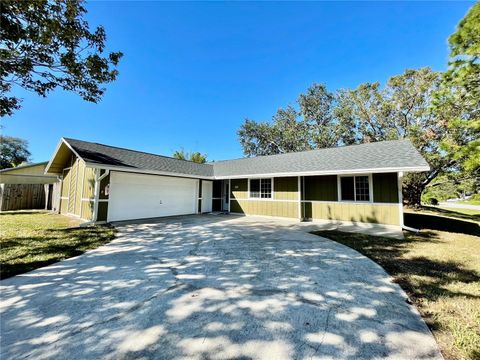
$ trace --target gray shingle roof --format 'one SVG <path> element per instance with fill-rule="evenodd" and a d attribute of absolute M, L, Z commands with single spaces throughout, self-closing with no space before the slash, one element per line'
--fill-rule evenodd
<path fill-rule="evenodd" d="M 217 177 L 271 174 L 314 172 L 335 174 L 340 172 L 370 170 L 384 171 L 391 168 L 393 172 L 416 168 L 428 170 L 428 164 L 408 140 L 397 140 L 331 148 L 283 154 L 214 162 L 214 175 Z"/>
<path fill-rule="evenodd" d="M 141 170 L 168 173 L 198 177 L 215 177 L 221 178 L 254 176 L 280 174 L 284 176 L 289 174 L 304 173 L 310 173 L 331 174 L 363 171 L 367 172 L 402 171 L 425 171 L 429 169 L 429 165 L 420 154 L 408 140 L 389 141 L 315 150 L 284 154 L 221 161 L 204 164 L 199 164 L 189 161 L 132 150 L 67 138 L 63 138 L 87 163 L 117 167 L 130 168 L 137 171 Z"/>
<path fill-rule="evenodd" d="M 101 144 L 89 142 L 68 138 L 63 138 L 84 161 L 93 164 L 97 164 L 130 168 L 137 170 L 145 170 L 203 177 L 209 177 L 213 176 L 213 166 L 210 164 L 200 164 L 185 160 L 181 160 L 169 157 Z"/>

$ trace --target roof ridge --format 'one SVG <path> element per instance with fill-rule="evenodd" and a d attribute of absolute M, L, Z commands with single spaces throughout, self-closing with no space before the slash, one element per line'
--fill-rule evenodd
<path fill-rule="evenodd" d="M 191 160 L 183 159 L 178 159 L 174 157 L 170 156 L 162 155 L 144 151 L 138 150 L 122 147 L 94 142 L 71 138 L 64 137 L 62 138 L 68 142 L 68 140 L 80 141 L 81 142 L 93 144 L 103 146 L 117 149 L 129 151 L 133 152 L 146 154 L 156 156 L 164 158 L 187 162 L 200 165 L 212 165 L 209 163 L 198 163 Z"/>
<path fill-rule="evenodd" d="M 263 155 L 259 155 L 250 157 L 246 157 L 231 159 L 220 160 L 216 160 L 215 163 L 234 161 L 239 160 L 243 160 L 259 158 L 279 156 L 290 154 L 296 154 L 307 153 L 316 151 L 320 151 L 338 149 L 348 148 L 360 146 L 367 146 L 380 143 L 403 142 L 410 142 L 410 140 L 406 138 L 402 139 L 390 140 L 385 140 L 365 143 L 353 144 L 336 146 L 330 147 L 313 149 L 300 151 L 289 152 L 277 154 Z"/>

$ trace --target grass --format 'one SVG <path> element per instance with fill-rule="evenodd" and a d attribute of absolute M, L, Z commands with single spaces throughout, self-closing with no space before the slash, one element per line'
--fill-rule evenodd
<path fill-rule="evenodd" d="M 455 208 L 442 207 L 441 209 L 443 209 L 451 212 L 455 212 L 466 215 L 470 215 L 474 218 L 480 218 L 480 211 L 478 210 L 469 209 Z"/>
<path fill-rule="evenodd" d="M 463 200 L 459 201 L 460 203 L 472 205 L 480 205 L 480 198 L 479 200 L 475 199 L 469 199 L 467 200 Z"/>
<path fill-rule="evenodd" d="M 467 209 L 453 208 L 436 207 L 430 206 L 422 206 L 420 209 L 404 208 L 404 213 L 419 213 L 430 214 L 438 216 L 464 220 L 475 222 L 480 222 L 480 211 Z"/>
<path fill-rule="evenodd" d="M 108 242 L 114 238 L 114 229 L 110 227 L 79 227 L 80 221 L 64 216 L 43 211 L 21 211 L 0 213 L 0 279 L 27 272 L 67 258 L 79 255 L 86 251 L 97 247 Z"/>
<path fill-rule="evenodd" d="M 480 237 L 471 235 L 432 230 L 425 230 L 417 234 L 405 233 L 405 239 L 399 240 L 389 238 L 332 231 L 322 231 L 314 233 L 348 246 L 367 256 L 382 266 L 406 292 L 420 312 L 432 331 L 446 359 L 480 359 Z"/>

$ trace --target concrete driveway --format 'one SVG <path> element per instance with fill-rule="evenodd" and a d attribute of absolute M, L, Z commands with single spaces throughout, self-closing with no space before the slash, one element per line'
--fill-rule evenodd
<path fill-rule="evenodd" d="M 115 359 L 127 358 L 158 359 L 274 359 L 333 358 L 337 359 L 384 358 L 408 359 L 441 358 L 432 335 L 414 308 L 407 304 L 404 293 L 379 266 L 358 253 L 332 241 L 309 234 L 294 222 L 225 216 L 204 215 L 164 219 L 141 224 L 120 224 L 118 238 L 109 244 L 80 256 L 1 282 L 1 359 L 42 358 Z"/>

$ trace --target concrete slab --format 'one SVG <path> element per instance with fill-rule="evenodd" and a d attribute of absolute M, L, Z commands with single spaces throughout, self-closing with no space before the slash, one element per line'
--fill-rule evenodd
<path fill-rule="evenodd" d="M 429 330 L 415 309 L 407 303 L 405 294 L 378 265 L 351 249 L 329 240 L 309 234 L 299 224 L 256 218 L 205 215 L 153 220 L 139 224 L 132 223 L 120 225 L 117 240 L 78 257 L 0 282 L 1 296 L 1 358 L 70 359 L 126 358 L 159 359 L 304 359 L 420 358 L 440 359 L 441 355 Z"/>

